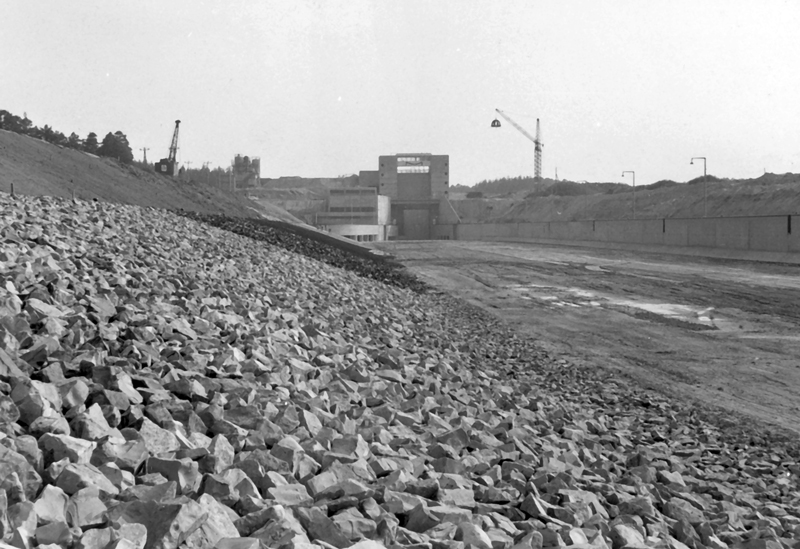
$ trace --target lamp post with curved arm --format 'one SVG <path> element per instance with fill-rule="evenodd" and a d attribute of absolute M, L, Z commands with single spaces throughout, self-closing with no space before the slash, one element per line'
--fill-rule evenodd
<path fill-rule="evenodd" d="M 707 178 L 706 161 L 706 157 L 692 157 L 690 161 L 690 165 L 693 165 L 693 160 L 697 159 L 699 160 L 703 160 L 704 168 L 704 176 L 703 180 L 704 184 L 704 217 L 708 216 L 707 215 Z"/>
<path fill-rule="evenodd" d="M 623 177 L 628 173 L 632 174 L 633 186 L 633 219 L 636 219 L 636 211 L 635 190 L 635 171 L 623 171 L 622 173 L 622 177 Z"/>

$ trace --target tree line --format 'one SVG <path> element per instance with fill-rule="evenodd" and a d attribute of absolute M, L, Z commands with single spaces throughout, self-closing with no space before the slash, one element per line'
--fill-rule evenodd
<path fill-rule="evenodd" d="M 22 117 L 13 114 L 6 110 L 0 109 L 0 129 L 40 139 L 53 144 L 105 157 L 115 158 L 123 163 L 128 164 L 133 161 L 133 154 L 126 135 L 122 131 L 108 132 L 101 142 L 98 142 L 97 133 L 91 132 L 83 139 L 73 131 L 68 137 L 64 133 L 55 130 L 47 124 L 42 127 L 34 126 L 25 112 Z"/>

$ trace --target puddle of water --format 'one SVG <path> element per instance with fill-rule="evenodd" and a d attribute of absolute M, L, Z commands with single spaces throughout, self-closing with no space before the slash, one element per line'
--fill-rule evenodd
<path fill-rule="evenodd" d="M 586 298 L 591 298 L 595 297 L 596 294 L 592 292 L 587 291 L 577 288 L 570 288 L 568 291 L 577 297 Z"/>
<path fill-rule="evenodd" d="M 531 288 L 540 289 L 557 290 L 557 288 L 551 286 L 532 284 L 510 284 L 505 286 L 506 288 L 511 289 L 529 289 Z"/>
<path fill-rule="evenodd" d="M 696 319 L 698 318 L 696 310 L 688 306 L 683 305 L 660 303 L 644 303 L 626 300 L 620 300 L 613 303 L 617 305 L 625 307 L 637 308 L 663 316 L 685 319 L 689 317 Z"/>
<path fill-rule="evenodd" d="M 713 308 L 700 308 L 684 305 L 665 303 L 656 303 L 635 301 L 628 299 L 620 299 L 613 296 L 598 296 L 596 293 L 579 288 L 562 288 L 533 284 L 508 285 L 508 289 L 515 289 L 526 292 L 526 299 L 535 299 L 559 307 L 591 307 L 624 308 L 641 310 L 661 316 L 695 324 L 716 327 L 723 330 L 735 329 L 735 324 L 720 318 Z"/>
<path fill-rule="evenodd" d="M 685 305 L 662 303 L 646 303 L 627 300 L 620 300 L 615 302 L 612 300 L 615 305 L 643 310 L 663 317 L 676 319 L 681 321 L 709 326 L 715 326 L 716 315 L 713 315 L 713 308 L 698 309 L 690 306 Z"/>

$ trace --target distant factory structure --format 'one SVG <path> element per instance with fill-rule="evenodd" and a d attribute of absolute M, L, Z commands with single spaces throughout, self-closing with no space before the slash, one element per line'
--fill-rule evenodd
<path fill-rule="evenodd" d="M 405 153 L 389 156 L 380 156 L 378 169 L 359 172 L 359 187 L 330 189 L 324 212 L 317 213 L 315 224 L 322 229 L 357 241 L 406 240 L 425 240 L 433 238 L 446 238 L 446 235 L 439 235 L 436 229 L 438 223 L 457 223 L 457 215 L 448 200 L 449 178 L 449 156 L 426 153 Z"/>
<path fill-rule="evenodd" d="M 258 185 L 260 181 L 260 158 L 256 157 L 242 156 L 238 154 L 233 159 L 231 174 L 232 180 L 232 186 L 234 190 L 243 187 L 252 187 Z"/>

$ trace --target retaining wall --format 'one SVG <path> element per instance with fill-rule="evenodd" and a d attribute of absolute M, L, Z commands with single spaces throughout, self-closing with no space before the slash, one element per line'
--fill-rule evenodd
<path fill-rule="evenodd" d="M 765 216 L 714 218 L 671 218 L 659 219 L 532 222 L 518 223 L 467 223 L 440 226 L 437 230 L 458 240 L 490 240 L 517 239 L 603 242 L 661 246 L 668 246 L 781 253 L 800 253 L 800 216 L 777 215 Z"/>

